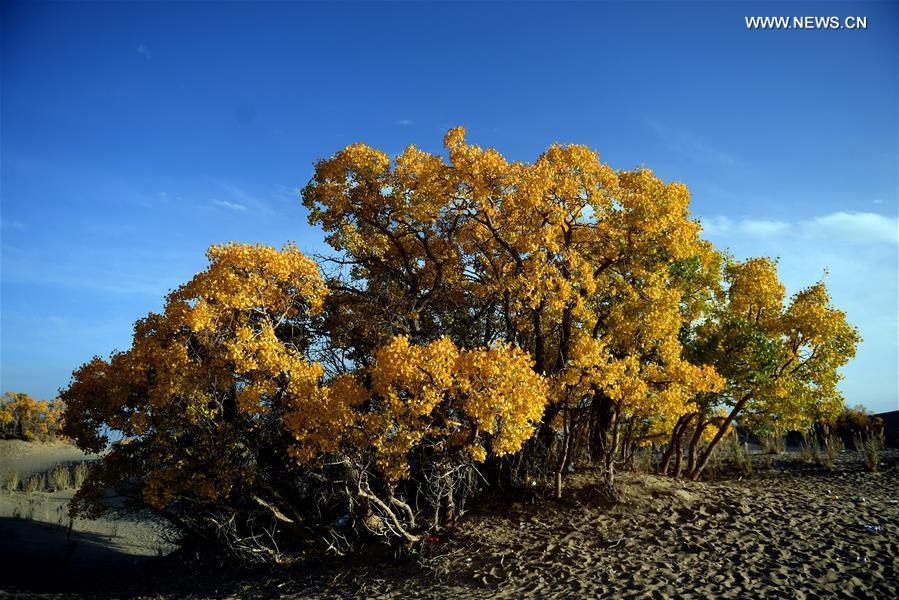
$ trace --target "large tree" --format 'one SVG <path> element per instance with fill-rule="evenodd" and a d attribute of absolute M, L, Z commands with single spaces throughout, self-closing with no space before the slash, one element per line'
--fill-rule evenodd
<path fill-rule="evenodd" d="M 690 196 L 684 184 L 663 182 L 647 169 L 614 170 L 586 147 L 553 145 L 532 163 L 509 162 L 497 152 L 468 144 L 461 127 L 446 134 L 444 157 L 410 147 L 393 161 L 382 152 L 357 143 L 318 163 L 302 195 L 312 223 L 322 226 L 335 253 L 317 264 L 295 249 L 235 244 L 211 247 L 209 268 L 168 296 L 164 311 L 137 322 L 131 349 L 91 361 L 76 371 L 66 391 L 65 433 L 86 450 L 101 451 L 118 438 L 74 499 L 72 512 L 94 514 L 109 509 L 104 500 L 109 487 L 126 497 L 125 507 L 149 508 L 194 538 L 221 545 L 246 558 L 276 557 L 285 540 L 308 542 L 329 536 L 335 546 L 348 539 L 341 527 L 414 544 L 426 530 L 448 524 L 484 484 L 485 462 L 493 483 L 552 480 L 557 496 L 572 460 L 594 460 L 611 486 L 616 465 L 644 443 L 668 444 L 661 470 L 679 475 L 685 446 L 688 476 L 698 478 L 720 438 L 735 422 L 762 421 L 790 428 L 839 409 L 838 368 L 851 358 L 859 337 L 819 283 L 796 294 L 788 304 L 771 260 L 727 260 L 700 236 L 701 226 L 689 213 Z"/>
<path fill-rule="evenodd" d="M 543 445 L 555 445 L 557 490 L 574 441 L 583 439 L 594 456 L 602 459 L 610 480 L 621 427 L 626 422 L 675 421 L 698 393 L 720 389 L 721 382 L 712 369 L 683 360 L 678 333 L 710 296 L 717 255 L 699 237 L 700 226 L 688 215 L 689 193 L 683 184 L 662 182 L 648 170 L 617 171 L 602 163 L 596 153 L 583 146 L 552 146 L 533 163 L 509 162 L 497 152 L 467 144 L 462 127 L 446 134 L 448 161 L 410 146 L 394 163 L 383 153 L 358 143 L 317 164 L 313 180 L 302 192 L 312 223 L 322 225 L 342 267 L 328 283 L 337 292 L 331 310 L 335 344 L 345 344 L 347 355 L 363 363 L 384 338 L 400 332 L 422 342 L 446 334 L 463 347 L 501 340 L 530 352 L 537 372 L 552 379 L 553 399 L 543 419 Z"/>
<path fill-rule="evenodd" d="M 62 396 L 66 403 L 65 432 L 83 449 L 97 453 L 108 446 L 113 431 L 118 438 L 73 499 L 72 513 L 96 515 L 111 509 L 106 500 L 109 487 L 125 498 L 124 509 L 150 509 L 197 542 L 224 546 L 246 558 L 273 557 L 284 537 L 298 541 L 319 540 L 333 519 L 349 515 L 358 529 L 416 542 L 416 515 L 428 512 L 436 523 L 454 517 L 456 504 L 472 491 L 464 486 L 473 465 L 487 458 L 516 452 L 532 434 L 546 404 L 546 383 L 533 369 L 530 357 L 513 347 L 497 343 L 485 348 L 461 349 L 446 337 L 420 346 L 399 335 L 375 349 L 370 364 L 329 377 L 321 364 L 310 359 L 314 346 L 327 343 L 319 320 L 327 291 L 316 264 L 290 245 L 279 251 L 269 247 L 231 244 L 209 249 L 210 267 L 169 296 L 164 311 L 137 322 L 132 347 L 107 359 L 95 358 L 74 372 L 72 383 Z"/>

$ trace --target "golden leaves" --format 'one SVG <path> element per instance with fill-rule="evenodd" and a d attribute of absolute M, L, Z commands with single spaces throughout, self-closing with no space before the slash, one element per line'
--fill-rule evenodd
<path fill-rule="evenodd" d="M 547 382 L 533 370 L 531 358 L 520 349 L 500 344 L 487 348 L 460 350 L 446 337 L 422 346 L 410 344 L 407 338 L 398 336 L 377 351 L 375 361 L 371 368 L 372 392 L 379 401 L 371 413 L 363 417 L 380 466 L 388 477 L 399 480 L 408 473 L 408 454 L 427 436 L 430 440 L 442 439 L 459 449 L 464 447 L 473 460 L 485 460 L 487 452 L 483 444 L 488 441 L 492 453 L 498 456 L 517 451 L 532 434 L 543 413 L 548 394 Z"/>

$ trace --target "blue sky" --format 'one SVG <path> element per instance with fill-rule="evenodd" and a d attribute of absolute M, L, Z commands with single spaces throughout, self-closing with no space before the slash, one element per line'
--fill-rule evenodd
<path fill-rule="evenodd" d="M 846 310 L 865 338 L 856 360 L 844 370 L 846 399 L 878 411 L 897 407 L 897 35 L 898 3 L 526 3 L 364 3 L 115 3 L 2 4 L 2 98 L 0 102 L 1 259 L 0 388 L 50 397 L 67 384 L 71 371 L 94 355 L 129 347 L 132 321 L 162 307 L 164 294 L 204 268 L 207 245 L 234 240 L 280 245 L 290 239 L 309 252 L 325 250 L 320 232 L 309 227 L 296 190 L 308 182 L 314 161 L 358 140 L 395 154 L 410 143 L 438 152 L 444 130 L 462 123 L 475 144 L 496 147 L 511 159 L 532 160 L 552 141 L 588 144 L 615 168 L 651 167 L 664 179 L 686 182 L 711 240 L 741 256 L 780 255 L 782 276 L 791 292 L 817 280 L 826 268 L 835 303 Z M 867 15 L 867 31 L 748 31 L 744 16 Z"/>

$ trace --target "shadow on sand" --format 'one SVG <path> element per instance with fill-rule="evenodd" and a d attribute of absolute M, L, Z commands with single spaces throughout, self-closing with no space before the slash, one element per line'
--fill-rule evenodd
<path fill-rule="evenodd" d="M 108 536 L 84 532 L 72 531 L 57 525 L 20 518 L 5 517 L 0 519 L 0 591 L 98 593 L 107 591 L 139 566 L 154 557 L 129 554 L 117 547 L 115 539 Z"/>

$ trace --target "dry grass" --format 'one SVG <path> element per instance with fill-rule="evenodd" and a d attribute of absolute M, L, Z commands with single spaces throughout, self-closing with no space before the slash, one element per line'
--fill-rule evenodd
<path fill-rule="evenodd" d="M 26 494 L 31 494 L 35 492 L 43 492 L 46 488 L 46 479 L 45 475 L 41 473 L 42 474 L 32 474 L 25 482 L 23 487 Z"/>
<path fill-rule="evenodd" d="M 87 477 L 90 467 L 89 463 L 85 462 L 79 462 L 74 467 L 72 476 L 74 488 L 80 488 Z"/>
<path fill-rule="evenodd" d="M 867 429 L 855 432 L 853 436 L 853 444 L 856 450 L 862 453 L 866 469 L 870 472 L 875 472 L 878 470 L 880 453 L 884 446 L 885 441 L 883 431 L 873 432 Z"/>
<path fill-rule="evenodd" d="M 6 477 L 5 483 L 5 487 L 8 491 L 12 492 L 18 490 L 20 481 L 20 477 L 18 471 L 10 471 Z"/>
<path fill-rule="evenodd" d="M 60 491 L 72 487 L 72 477 L 68 465 L 59 464 L 52 469 L 48 474 L 47 479 L 47 491 Z"/>
<path fill-rule="evenodd" d="M 844 445 L 840 437 L 827 431 L 820 437 L 816 432 L 811 431 L 803 434 L 803 440 L 800 445 L 800 455 L 803 461 L 813 463 L 823 467 L 828 470 L 832 470 L 836 459 L 840 452 L 844 449 Z"/>
<path fill-rule="evenodd" d="M 56 465 L 48 471 L 33 474 L 24 479 L 18 471 L 10 471 L 3 482 L 5 489 L 11 492 L 21 489 L 29 494 L 36 492 L 57 492 L 72 489 L 78 489 L 84 482 L 89 474 L 90 466 L 89 462 L 79 462 L 73 465 L 62 463 Z"/>
<path fill-rule="evenodd" d="M 782 434 L 776 434 L 772 433 L 762 436 L 760 440 L 762 448 L 765 454 L 782 454 L 786 448 L 786 436 Z"/>
<path fill-rule="evenodd" d="M 740 443 L 738 436 L 735 431 L 726 437 L 726 450 L 734 464 L 743 475 L 748 476 L 752 474 L 752 461 L 748 446 L 748 443 Z"/>

